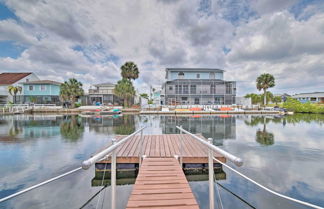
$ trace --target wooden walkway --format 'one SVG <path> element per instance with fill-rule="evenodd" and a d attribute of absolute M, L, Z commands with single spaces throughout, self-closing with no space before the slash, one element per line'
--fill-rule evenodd
<path fill-rule="evenodd" d="M 145 158 L 140 168 L 131 196 L 128 201 L 127 208 L 132 209 L 136 208 L 173 209 L 198 209 L 199 207 L 181 168 L 178 161 L 174 158 Z"/>
<path fill-rule="evenodd" d="M 165 134 L 163 135 L 143 135 L 142 154 L 147 156 L 145 157 L 173 158 L 175 155 L 182 156 L 183 163 L 208 163 L 208 155 L 206 147 L 199 142 L 188 135 L 172 134 Z M 117 163 L 138 163 L 141 150 L 141 144 L 139 134 L 123 144 L 117 148 Z M 215 152 L 214 156 L 221 161 L 225 162 L 225 158 Z M 110 159 L 98 162 L 99 163 L 110 163 Z M 119 140 L 125 136 L 118 136 L 116 140 Z M 199 134 L 201 138 L 205 138 Z M 184 143 L 181 146 L 181 141 Z"/>

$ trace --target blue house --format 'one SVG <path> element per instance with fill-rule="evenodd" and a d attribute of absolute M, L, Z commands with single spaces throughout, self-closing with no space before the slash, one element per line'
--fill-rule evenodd
<path fill-rule="evenodd" d="M 55 81 L 47 80 L 39 80 L 37 81 L 32 81 L 21 83 L 23 86 L 23 103 L 47 104 L 54 104 L 59 105 L 60 103 L 59 95 L 60 91 L 60 87 L 61 83 Z"/>

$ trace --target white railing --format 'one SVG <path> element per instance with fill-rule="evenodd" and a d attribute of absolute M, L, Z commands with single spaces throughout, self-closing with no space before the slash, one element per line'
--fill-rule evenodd
<path fill-rule="evenodd" d="M 317 209 L 324 209 L 323 207 L 319 206 L 300 200 L 281 194 L 257 182 L 231 167 L 226 164 L 213 156 L 213 155 L 210 151 L 216 152 L 222 155 L 240 167 L 243 163 L 243 161 L 239 158 L 217 147 L 211 143 L 212 139 L 210 138 L 209 137 L 208 142 L 205 140 L 189 132 L 181 127 L 177 126 L 175 128 L 179 129 L 181 134 L 182 134 L 182 132 L 187 134 L 191 136 L 195 139 L 202 143 L 204 145 L 209 148 L 209 169 L 212 169 L 211 164 L 213 163 L 213 159 L 219 163 L 235 173 L 236 174 L 251 182 L 261 188 L 277 196 L 293 202 L 298 203 L 302 205 Z M 210 183 L 210 206 L 212 209 L 214 205 L 213 198 L 213 185 L 214 184 Z M 212 172 L 209 172 L 209 179 L 213 178 L 213 176 Z"/>
<path fill-rule="evenodd" d="M 54 181 L 76 172 L 83 169 L 87 169 L 92 165 L 97 162 L 106 159 L 110 155 L 112 159 L 111 164 L 111 180 L 112 190 L 114 190 L 112 193 L 112 208 L 115 208 L 115 204 L 116 182 L 116 151 L 115 153 L 116 148 L 134 136 L 139 133 L 141 133 L 141 143 L 143 146 L 143 131 L 146 127 L 143 127 L 138 130 L 117 142 L 113 139 L 113 143 L 111 146 L 90 158 L 89 159 L 82 162 L 82 166 L 57 176 L 25 189 L 5 197 L 0 199 L 0 203 L 8 200 L 25 193 Z M 139 162 L 141 163 L 142 150 L 141 152 L 140 150 Z"/>

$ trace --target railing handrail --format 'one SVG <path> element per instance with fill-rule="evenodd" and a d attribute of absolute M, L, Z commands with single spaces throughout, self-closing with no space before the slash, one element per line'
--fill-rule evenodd
<path fill-rule="evenodd" d="M 83 161 L 82 164 L 82 168 L 86 170 L 86 169 L 90 168 L 93 164 L 105 157 L 105 156 L 109 154 L 113 151 L 119 146 L 128 140 L 132 137 L 140 132 L 147 127 L 143 127 L 133 133 L 120 140 L 106 149 L 96 154 L 87 160 Z"/>
<path fill-rule="evenodd" d="M 239 166 L 243 165 L 243 160 L 240 158 L 212 144 L 208 143 L 209 142 L 197 136 L 182 128 L 183 127 L 176 126 L 176 128 L 177 128 L 183 132 L 191 136 L 195 139 L 202 143 L 204 145 L 216 152 L 222 155 L 227 159 L 228 159 L 236 165 Z"/>

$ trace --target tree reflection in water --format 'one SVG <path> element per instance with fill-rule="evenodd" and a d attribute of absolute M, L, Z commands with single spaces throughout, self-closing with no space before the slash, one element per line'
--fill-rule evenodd
<path fill-rule="evenodd" d="M 256 133 L 256 140 L 259 144 L 268 146 L 269 145 L 273 145 L 274 143 L 274 134 L 266 130 L 266 125 L 271 121 L 276 122 L 281 121 L 281 119 L 275 118 L 267 118 L 263 116 L 252 116 L 250 121 L 245 120 L 245 124 L 249 126 L 256 126 L 260 124 L 263 124 L 263 129 L 258 129 Z"/>
<path fill-rule="evenodd" d="M 118 125 L 113 127 L 115 134 L 120 135 L 128 135 L 134 132 L 135 132 L 135 124 L 134 115 L 123 115 L 123 117 L 120 117 L 116 120 L 118 120 Z"/>
<path fill-rule="evenodd" d="M 80 117 L 76 115 L 71 115 L 73 116 L 66 116 L 66 119 L 62 121 L 62 122 L 60 125 L 60 132 L 63 138 L 71 142 L 75 142 L 82 138 L 84 130 L 84 125 L 81 118 Z"/>

